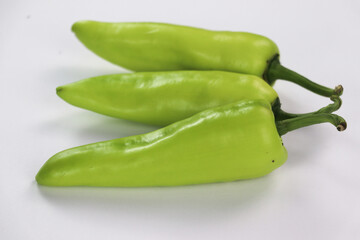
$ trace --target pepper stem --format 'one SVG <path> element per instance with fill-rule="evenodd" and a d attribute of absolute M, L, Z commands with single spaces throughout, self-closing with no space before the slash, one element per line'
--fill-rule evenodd
<path fill-rule="evenodd" d="M 279 98 L 277 98 L 273 104 L 272 109 L 274 113 L 276 121 L 277 120 L 278 121 L 292 118 L 309 115 L 320 113 L 331 113 L 337 110 L 341 107 L 342 103 L 342 102 L 339 96 L 335 95 L 334 95 L 330 98 L 333 102 L 333 103 L 328 105 L 328 106 L 322 108 L 317 111 L 303 114 L 298 114 L 290 113 L 286 112 L 281 109 L 281 104 Z"/>
<path fill-rule="evenodd" d="M 276 121 L 276 124 L 279 135 L 281 136 L 287 133 L 288 132 L 301 128 L 317 124 L 328 122 L 332 124 L 336 127 L 338 131 L 343 131 L 345 130 L 347 126 L 346 122 L 343 118 L 339 116 L 334 114 L 324 113 L 314 113 L 316 114 L 311 114 L 304 116 L 297 117 L 280 121 Z"/>
<path fill-rule="evenodd" d="M 292 82 L 301 86 L 310 91 L 325 97 L 329 97 L 333 95 L 341 95 L 343 91 L 343 88 L 340 84 L 333 89 L 320 85 L 293 71 L 281 65 L 278 54 L 276 54 L 270 61 L 269 59 L 268 67 L 265 71 L 263 75 L 264 79 L 271 85 L 274 85 L 275 80 L 280 79 Z"/>

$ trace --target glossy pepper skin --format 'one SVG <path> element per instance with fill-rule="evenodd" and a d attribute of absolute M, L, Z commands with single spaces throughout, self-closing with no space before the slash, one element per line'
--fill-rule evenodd
<path fill-rule="evenodd" d="M 197 28 L 171 24 L 144 22 L 120 23 L 111 23 L 92 21 L 79 21 L 72 25 L 72 30 L 80 41 L 89 49 L 99 56 L 115 64 L 136 72 L 151 71 L 190 70 L 218 70 L 255 75 L 261 77 L 272 86 L 277 79 L 290 81 L 320 95 L 329 97 L 333 95 L 341 95 L 343 90 L 341 85 L 333 89 L 322 86 L 280 65 L 278 47 L 273 41 L 263 36 L 246 32 L 214 31 Z"/>
<path fill-rule="evenodd" d="M 278 96 L 274 89 L 257 76 L 218 71 L 170 71 L 168 72 L 148 72 L 110 75 L 95 77 L 83 80 L 63 86 L 57 88 L 57 94 L 64 100 L 73 105 L 106 115 L 148 124 L 163 126 L 184 119 L 204 110 L 215 107 L 246 99 L 262 99 L 272 104 Z"/>
<path fill-rule="evenodd" d="M 72 26 L 72 30 L 83 44 L 99 56 L 113 63 L 134 71 L 190 70 L 219 70 L 244 73 L 262 76 L 267 66 L 267 61 L 280 52 L 275 43 L 266 37 L 250 33 L 244 32 L 212 31 L 191 27 L 160 23 L 108 23 L 92 21 L 79 21 Z"/>
<path fill-rule="evenodd" d="M 191 117 L 150 133 L 118 139 L 82 146 L 63 151 L 50 158 L 39 171 L 36 177 L 37 182 L 42 185 L 55 186 L 98 186 L 121 187 L 171 186 L 233 181 L 264 176 L 283 164 L 287 158 L 287 152 L 278 133 L 270 103 L 263 100 L 247 100 L 215 108 L 206 110 Z"/>

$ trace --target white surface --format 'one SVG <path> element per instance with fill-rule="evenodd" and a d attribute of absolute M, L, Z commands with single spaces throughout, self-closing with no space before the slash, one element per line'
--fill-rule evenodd
<path fill-rule="evenodd" d="M 360 239 L 360 173 L 359 129 L 360 75 L 360 1 L 285 1 L 224 1 L 158 1 L 118 0 L 108 1 L 13 1 L 0 0 L 0 162 L 0 239 L 201 239 Z M 34 180 L 34 176 L 45 161 L 56 152 L 73 146 L 151 131 L 152 127 L 106 117 L 70 106 L 56 96 L 55 90 L 57 86 L 92 76 L 122 72 L 119 68 L 97 57 L 80 44 L 70 30 L 71 23 L 82 19 L 88 19 L 108 21 L 151 21 L 175 23 L 213 29 L 255 32 L 269 37 L 277 43 L 281 51 L 281 60 L 284 65 L 322 84 L 332 87 L 340 83 L 344 85 L 343 106 L 339 112 L 348 122 L 348 129 L 341 134 L 330 124 L 318 125 L 287 134 L 283 139 L 289 153 L 288 161 L 282 167 L 265 177 L 254 180 L 186 187 L 142 189 L 90 188 L 53 188 L 39 187 Z M 281 97 L 285 109 L 289 111 L 304 112 L 317 109 L 329 103 L 328 99 L 317 96 L 289 83 L 278 81 L 275 87 Z"/>

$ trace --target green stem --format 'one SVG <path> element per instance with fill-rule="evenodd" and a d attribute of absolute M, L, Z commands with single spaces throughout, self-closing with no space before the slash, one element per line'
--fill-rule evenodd
<path fill-rule="evenodd" d="M 275 80 L 281 79 L 292 82 L 301 86 L 313 92 L 322 96 L 329 97 L 333 95 L 341 95 L 343 91 L 343 88 L 340 84 L 333 89 L 320 85 L 289 69 L 281 65 L 279 59 L 279 55 L 277 54 L 268 62 L 268 67 L 265 71 L 263 77 L 270 85 L 274 85 Z"/>
<path fill-rule="evenodd" d="M 347 126 L 346 122 L 343 118 L 339 116 L 334 114 L 324 113 L 319 113 L 315 114 L 312 114 L 308 115 L 280 121 L 276 121 L 276 124 L 279 135 L 281 136 L 287 133 L 288 132 L 301 128 L 317 124 L 328 122 L 332 124 L 336 127 L 338 131 L 343 131 L 345 130 Z"/>
<path fill-rule="evenodd" d="M 317 111 L 303 114 L 298 114 L 290 113 L 286 112 L 281 109 L 281 104 L 279 98 L 277 98 L 273 104 L 272 109 L 274 113 L 275 117 L 277 121 L 282 120 L 298 117 L 320 113 L 331 113 L 337 110 L 341 107 L 342 102 L 339 96 L 335 95 L 334 95 L 330 98 L 333 102 L 333 103 L 328 105 L 328 106 L 322 108 Z"/>

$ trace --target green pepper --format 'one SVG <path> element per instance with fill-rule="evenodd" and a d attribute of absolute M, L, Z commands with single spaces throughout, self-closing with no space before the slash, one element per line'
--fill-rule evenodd
<path fill-rule="evenodd" d="M 157 71 L 180 70 L 217 70 L 249 74 L 261 77 L 272 86 L 277 79 L 288 80 L 320 95 L 329 97 L 333 95 L 341 95 L 343 90 L 341 84 L 333 89 L 322 86 L 282 66 L 279 61 L 279 51 L 277 45 L 269 39 L 263 36 L 245 32 L 213 31 L 191 27 L 159 23 L 110 23 L 91 21 L 78 21 L 71 28 L 81 42 L 89 49 L 99 56 L 113 63 L 134 71 Z"/>
<path fill-rule="evenodd" d="M 170 71 L 168 72 L 148 72 L 124 74 L 119 74 L 100 76 L 86 79 L 57 88 L 57 94 L 64 100 L 73 105 L 102 114 L 148 124 L 163 126 L 184 119 L 204 110 L 242 100 L 249 99 L 262 99 L 272 104 L 275 116 L 278 120 L 300 116 L 299 115 L 286 113 L 280 109 L 280 102 L 277 94 L 274 89 L 257 76 L 226 72 L 216 71 Z M 339 97 L 334 97 L 335 106 L 324 111 L 325 112 L 332 112 L 336 110 L 340 107 L 341 102 Z"/>
<path fill-rule="evenodd" d="M 168 186 L 223 182 L 260 177 L 266 175 L 283 164 L 287 158 L 287 152 L 282 143 L 281 135 L 287 132 L 301 127 L 324 122 L 330 122 L 340 130 L 344 130 L 346 126 L 345 120 L 335 114 L 320 113 L 279 121 L 275 121 L 271 106 L 266 100 L 246 100 L 238 102 L 203 111 L 191 117 L 150 133 L 86 145 L 66 150 L 55 155 L 46 162 L 37 174 L 36 179 L 39 184 L 51 186 L 100 186 L 123 187 Z"/>
<path fill-rule="evenodd" d="M 150 72 L 108 75 L 90 78 L 63 86 L 57 88 L 57 94 L 63 99 L 69 103 L 92 111 L 110 116 L 150 124 L 163 126 L 184 119 L 204 110 L 214 107 L 223 105 L 245 99 L 263 99 L 272 104 L 278 96 L 274 89 L 257 76 L 217 71 L 170 71 L 168 72 Z"/>

